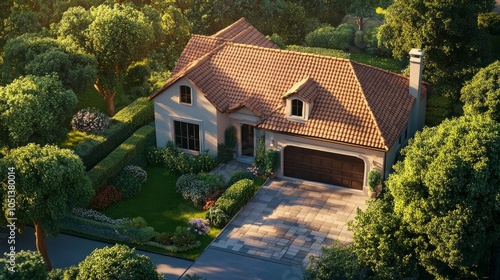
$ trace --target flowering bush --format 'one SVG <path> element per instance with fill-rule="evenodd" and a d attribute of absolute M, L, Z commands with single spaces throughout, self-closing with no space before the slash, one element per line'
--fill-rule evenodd
<path fill-rule="evenodd" d="M 123 199 L 123 193 L 114 186 L 112 185 L 105 185 L 97 190 L 96 193 L 92 199 L 90 204 L 89 207 L 91 209 L 103 209 L 107 207 L 113 203 L 119 201 Z"/>
<path fill-rule="evenodd" d="M 176 185 L 176 189 L 178 193 L 180 193 L 183 198 L 184 199 L 191 202 L 194 205 L 198 207 L 202 207 L 206 193 L 209 191 L 209 185 L 205 182 L 201 180 L 197 179 L 196 175 L 192 174 L 184 174 L 177 179 Z"/>
<path fill-rule="evenodd" d="M 196 219 L 193 219 L 188 222 L 190 226 L 189 225 L 188 230 L 194 233 L 195 235 L 202 236 L 206 235 L 210 231 L 209 222 L 208 220 L 204 220 L 199 218 L 194 218 Z"/>
<path fill-rule="evenodd" d="M 76 130 L 92 134 L 98 133 L 103 131 L 109 125 L 110 121 L 109 117 L 104 114 L 97 109 L 92 107 L 91 107 L 80 110 L 73 117 L 71 123 L 73 129 Z"/>
<path fill-rule="evenodd" d="M 123 224 L 128 220 L 130 219 L 127 218 L 117 219 L 115 220 L 108 217 L 106 215 L 94 210 L 88 209 L 78 208 L 74 208 L 71 213 L 73 215 L 81 218 L 88 219 L 95 221 L 114 225 Z"/>
<path fill-rule="evenodd" d="M 258 167 L 254 166 L 250 167 L 248 167 L 247 170 L 255 176 L 258 176 L 263 174 L 259 169 Z"/>
<path fill-rule="evenodd" d="M 133 176 L 137 178 L 138 178 L 141 183 L 141 184 L 146 182 L 147 180 L 147 172 L 140 167 L 135 165 L 128 165 L 122 169 L 122 171 L 128 173 Z"/>
<path fill-rule="evenodd" d="M 192 248 L 197 244 L 195 237 L 192 232 L 185 228 L 178 227 L 172 238 L 173 245 L 177 247 L 179 251 L 188 250 Z"/>

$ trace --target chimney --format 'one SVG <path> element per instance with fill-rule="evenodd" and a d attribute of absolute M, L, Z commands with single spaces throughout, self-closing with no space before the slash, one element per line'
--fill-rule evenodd
<path fill-rule="evenodd" d="M 422 99 L 421 95 L 422 79 L 422 75 L 423 61 L 424 51 L 420 49 L 413 49 L 409 52 L 410 58 L 410 65 L 409 88 L 409 93 L 416 98 L 414 107 L 412 111 L 412 119 L 410 122 L 410 126 L 412 126 L 411 132 L 422 129 L 425 123 L 425 118 L 426 100 L 425 95 Z"/>
<path fill-rule="evenodd" d="M 409 90 L 410 94 L 420 101 L 420 96 L 422 77 L 422 68 L 424 51 L 419 49 L 413 49 L 409 52 L 410 58 L 410 74 L 409 78 L 410 78 Z"/>

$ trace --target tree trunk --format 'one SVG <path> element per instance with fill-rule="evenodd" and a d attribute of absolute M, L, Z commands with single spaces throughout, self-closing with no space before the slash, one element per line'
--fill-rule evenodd
<path fill-rule="evenodd" d="M 47 266 L 47 271 L 51 271 L 53 269 L 52 268 L 48 254 L 46 244 L 45 233 L 39 222 L 34 222 L 35 229 L 36 247 L 38 251 L 41 255 Z"/>
<path fill-rule="evenodd" d="M 115 93 L 108 93 L 104 98 L 105 104 L 106 102 L 107 113 L 109 117 L 113 117 L 115 113 L 114 99 Z"/>
<path fill-rule="evenodd" d="M 363 17 L 358 17 L 357 20 L 358 30 L 361 31 L 363 30 Z"/>

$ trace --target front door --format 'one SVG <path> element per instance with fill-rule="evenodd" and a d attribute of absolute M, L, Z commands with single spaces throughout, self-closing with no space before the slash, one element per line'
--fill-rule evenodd
<path fill-rule="evenodd" d="M 242 154 L 243 156 L 247 156 L 254 157 L 254 127 L 250 125 L 244 124 L 241 127 L 241 147 Z"/>

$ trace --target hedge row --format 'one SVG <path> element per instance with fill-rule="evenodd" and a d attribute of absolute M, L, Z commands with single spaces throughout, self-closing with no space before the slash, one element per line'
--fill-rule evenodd
<path fill-rule="evenodd" d="M 134 133 L 138 128 L 147 124 L 154 120 L 154 103 L 145 98 L 140 98 L 118 112 L 111 120 L 111 125 L 100 135 L 91 135 L 86 140 L 75 147 L 74 148 L 75 153 L 79 155 L 88 171 L 92 168 L 107 156 L 113 150 Z"/>
<path fill-rule="evenodd" d="M 110 178 L 115 175 L 130 162 L 142 154 L 148 144 L 154 143 L 155 135 L 155 128 L 150 125 L 146 125 L 137 130 L 133 135 L 115 149 L 106 157 L 87 173 L 92 182 L 94 189 L 97 189 L 105 184 L 108 180 Z"/>
<path fill-rule="evenodd" d="M 255 192 L 254 188 L 254 184 L 253 180 L 248 179 L 244 179 L 237 182 L 231 186 L 217 199 L 216 203 L 216 207 L 222 210 L 230 216 L 234 216 L 253 196 Z"/>

